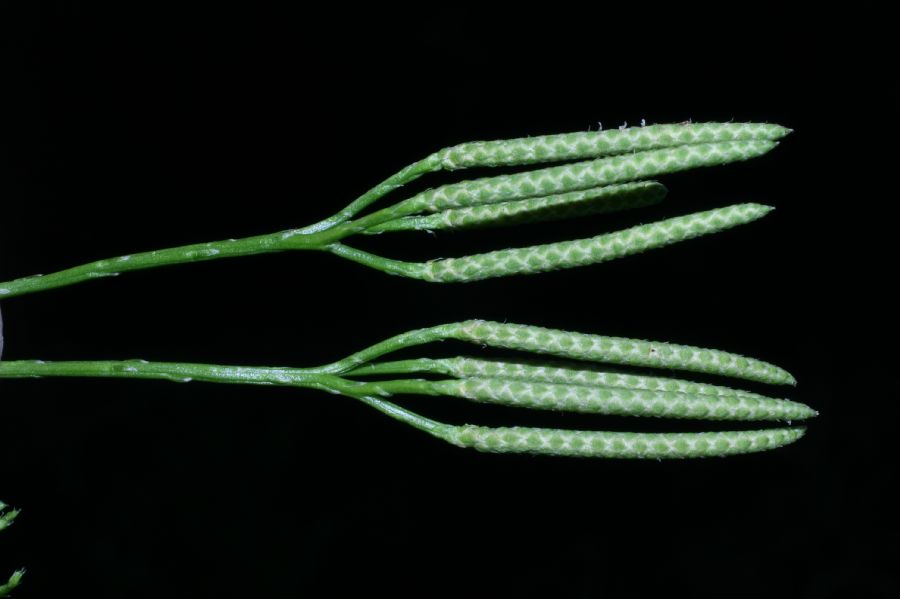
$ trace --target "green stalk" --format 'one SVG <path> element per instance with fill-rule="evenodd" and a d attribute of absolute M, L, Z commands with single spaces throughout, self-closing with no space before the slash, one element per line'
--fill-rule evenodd
<path fill-rule="evenodd" d="M 428 433 L 440 439 L 447 440 L 448 436 L 454 427 L 426 418 L 386 400 L 364 395 L 360 395 L 355 398 L 396 420 Z"/>
<path fill-rule="evenodd" d="M 57 362 L 35 361 L 0 361 L 0 378 L 27 378 L 56 377 L 79 378 L 113 378 L 155 380 L 185 383 L 196 381 L 200 382 L 232 384 L 275 385 L 324 390 L 355 397 L 366 395 L 387 396 L 395 394 L 413 394 L 436 395 L 440 392 L 428 381 L 411 379 L 367 382 L 352 381 L 324 372 L 324 368 L 251 367 L 188 363 L 149 362 L 141 360 L 123 361 L 73 361 Z"/>
<path fill-rule="evenodd" d="M 165 266 L 268 253 L 292 249 L 317 249 L 319 246 L 314 235 L 285 239 L 281 232 L 241 239 L 233 239 L 183 246 L 128 255 L 97 261 L 48 275 L 39 275 L 18 279 L 0 284 L 0 299 L 13 297 L 62 287 L 100 278 L 117 276 L 122 273 Z"/>
<path fill-rule="evenodd" d="M 121 378 L 131 379 L 164 380 L 174 382 L 185 382 L 198 381 L 218 383 L 271 384 L 310 387 L 324 385 L 329 381 L 314 369 L 226 366 L 218 365 L 183 363 L 149 362 L 142 360 L 121 361 L 75 361 L 57 362 L 35 361 L 0 361 L 0 378 L 57 377 Z"/>
<path fill-rule="evenodd" d="M 435 153 L 420 161 L 406 167 L 365 193 L 335 215 L 307 227 L 297 230 L 300 234 L 311 234 L 329 229 L 348 220 L 377 200 L 389 193 L 415 180 L 424 174 L 441 170 L 440 158 L 439 154 Z"/>

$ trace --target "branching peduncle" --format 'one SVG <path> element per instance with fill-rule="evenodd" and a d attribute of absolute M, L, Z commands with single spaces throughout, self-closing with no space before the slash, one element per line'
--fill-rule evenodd
<path fill-rule="evenodd" d="M 726 352 L 683 345 L 585 334 L 514 324 L 472 320 L 410 331 L 390 338 L 336 362 L 315 368 L 262 367 L 180 363 L 153 363 L 139 360 L 83 362 L 0 361 L 0 378 L 61 377 L 133 378 L 171 381 L 290 386 L 305 389 L 315 389 L 354 398 L 398 420 L 457 445 L 488 451 L 521 452 L 592 457 L 671 458 L 721 456 L 770 449 L 798 440 L 804 431 L 798 428 L 675 434 L 637 433 L 459 426 L 435 422 L 386 400 L 400 395 L 434 396 L 531 409 L 658 418 L 745 421 L 792 421 L 814 417 L 816 412 L 804 404 L 722 386 L 655 376 L 625 374 L 591 367 L 591 363 L 687 370 L 775 384 L 794 383 L 789 373 L 769 363 Z M 389 353 L 440 340 L 454 340 L 569 360 L 564 367 L 541 361 L 501 361 L 459 357 L 439 359 L 420 358 L 380 362 L 374 361 Z"/>
<path fill-rule="evenodd" d="M 197 244 L 105 259 L 51 274 L 0 282 L 0 300 L 142 269 L 291 250 L 322 250 L 387 273 L 432 282 L 466 282 L 492 277 L 526 274 L 593 264 L 719 231 L 760 218 L 769 210 L 762 205 L 740 205 L 668 220 L 599 237 L 528 248 L 511 248 L 504 254 L 491 253 L 418 263 L 393 260 L 352 248 L 342 242 L 353 235 L 419 229 L 502 225 L 577 217 L 581 215 L 639 208 L 662 200 L 666 188 L 646 179 L 669 173 L 751 159 L 769 152 L 788 131 L 781 126 L 756 123 L 702 123 L 640 127 L 620 131 L 590 132 L 463 144 L 441 150 L 387 178 L 331 217 L 307 227 L 253 237 Z M 430 189 L 360 217 L 360 213 L 378 200 L 426 173 L 472 167 L 525 166 L 571 160 L 581 161 L 522 172 L 451 183 Z"/>

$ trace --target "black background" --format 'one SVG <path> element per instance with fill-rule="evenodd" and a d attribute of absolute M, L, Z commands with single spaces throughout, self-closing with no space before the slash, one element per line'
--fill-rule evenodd
<path fill-rule="evenodd" d="M 778 149 L 753 162 L 665 177 L 669 198 L 655 209 L 575 222 L 470 233 L 400 234 L 360 240 L 357 245 L 395 258 L 422 259 L 573 237 L 742 201 L 762 201 L 778 210 L 750 226 L 613 263 L 542 275 L 443 287 L 389 276 L 324 254 L 281 254 L 149 271 L 5 301 L 6 359 L 127 359 L 303 366 L 323 363 L 407 329 L 469 318 L 483 318 L 716 347 L 774 361 L 798 376 L 798 388 L 774 390 L 821 410 L 802 442 L 779 451 L 720 460 L 669 462 L 596 461 L 477 454 L 429 438 L 346 398 L 288 389 L 117 381 L 24 380 L 0 382 L 0 498 L 25 510 L 14 526 L 0 536 L 0 566 L 29 568 L 20 597 L 68 596 L 78 591 L 95 597 L 336 596 L 356 588 L 402 595 L 462 594 L 529 597 L 688 596 L 894 597 L 898 591 L 894 452 L 889 446 L 894 426 L 883 410 L 897 400 L 889 366 L 897 352 L 875 344 L 890 323 L 881 316 L 893 272 L 876 263 L 892 239 L 875 230 L 894 201 L 889 164 L 878 161 L 897 105 L 875 19 L 835 15 L 795 21 L 761 12 L 705 21 L 690 13 L 653 28 L 643 15 L 564 13 L 548 7 L 530 23 L 487 24 L 475 9 L 387 29 L 349 6 L 332 19 L 299 10 L 66 5 L 3 5 L 4 99 L 0 168 L 0 280 L 53 271 L 95 259 L 174 245 L 273 232 L 325 218 L 382 178 L 441 147 L 467 141 L 661 122 L 729 120 L 778 122 L 796 130 Z M 439 420 L 631 430 L 695 430 L 699 424 L 531 413 L 414 396 L 403 403 Z M 416 183 L 413 190 L 460 178 L 442 173 Z M 426 353 L 474 351 L 449 344 Z"/>

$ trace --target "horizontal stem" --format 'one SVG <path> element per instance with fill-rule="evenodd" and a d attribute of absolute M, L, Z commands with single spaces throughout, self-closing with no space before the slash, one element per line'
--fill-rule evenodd
<path fill-rule="evenodd" d="M 0 362 L 0 378 L 51 377 L 130 378 L 185 382 L 197 381 L 217 383 L 275 385 L 313 388 L 343 395 L 359 400 L 395 419 L 443 439 L 446 425 L 431 420 L 375 396 L 389 396 L 395 393 L 412 394 L 435 394 L 427 381 L 405 380 L 366 383 L 350 381 L 331 375 L 317 373 L 311 370 L 287 368 L 243 367 L 177 363 L 155 363 L 134 360 L 128 361 L 66 362 L 18 361 Z"/>
<path fill-rule="evenodd" d="M 76 284 L 94 279 L 117 276 L 122 273 L 164 266 L 294 250 L 324 250 L 387 273 L 416 278 L 421 278 L 424 267 L 419 264 L 387 259 L 337 243 L 348 236 L 364 231 L 367 225 L 395 218 L 395 211 L 387 209 L 357 221 L 336 223 L 324 230 L 299 229 L 239 239 L 233 239 L 182 246 L 100 260 L 47 275 L 36 275 L 0 283 L 0 299 L 4 299 Z"/>
<path fill-rule="evenodd" d="M 414 394 L 435 395 L 439 393 L 429 381 L 410 379 L 364 382 L 347 380 L 317 369 L 229 366 L 206 364 L 151 362 L 139 360 L 122 361 L 66 361 L 56 362 L 34 361 L 0 361 L 0 378 L 58 377 L 111 378 L 162 380 L 173 382 L 185 382 L 197 381 L 214 383 L 276 385 L 313 388 L 335 392 L 354 397 L 365 395 L 388 396 L 395 394 Z"/>
<path fill-rule="evenodd" d="M 0 361 L 0 378 L 57 377 L 120 378 L 162 380 L 177 382 L 199 381 L 221 383 L 272 384 L 311 387 L 317 387 L 327 384 L 332 377 L 323 376 L 313 369 L 229 366 L 204 364 L 153 362 L 138 360 L 121 361 L 66 361 L 56 362 L 34 361 Z"/>
<path fill-rule="evenodd" d="M 388 396 L 395 393 L 414 394 L 436 394 L 429 381 L 405 380 L 378 382 L 358 382 L 350 381 L 312 369 L 224 366 L 204 364 L 146 362 L 141 360 L 125 361 L 79 361 L 59 362 L 29 361 L 0 361 L 0 378 L 58 377 L 125 378 L 161 380 L 184 383 L 194 381 L 218 383 L 276 385 L 312 388 L 340 394 L 357 399 L 395 419 L 443 439 L 449 426 L 421 416 L 376 396 Z"/>

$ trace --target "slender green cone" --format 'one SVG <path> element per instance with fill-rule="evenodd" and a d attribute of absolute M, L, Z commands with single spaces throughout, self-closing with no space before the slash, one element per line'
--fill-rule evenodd
<path fill-rule="evenodd" d="M 427 190 L 397 204 L 391 209 L 403 215 L 494 203 L 582 190 L 612 184 L 652 178 L 664 174 L 746 160 L 762 155 L 774 148 L 778 143 L 768 140 L 750 140 L 681 146 L 640 152 L 534 170 L 526 172 L 465 181 Z"/>
<path fill-rule="evenodd" d="M 495 378 L 469 378 L 458 380 L 434 381 L 431 386 L 440 394 L 466 398 L 474 401 L 534 409 L 613 415 L 705 420 L 784 421 L 801 420 L 815 416 L 815 412 L 805 405 L 791 401 L 765 397 L 704 395 L 675 392 L 628 389 L 612 387 L 595 387 Z"/>
<path fill-rule="evenodd" d="M 542 455 L 558 457 L 645 459 L 678 459 L 720 457 L 771 450 L 790 444 L 800 439 L 805 433 L 805 427 L 780 428 L 745 431 L 706 432 L 694 433 L 650 433 L 586 431 L 522 427 L 487 427 L 471 425 L 450 425 L 426 419 L 384 399 L 365 396 L 357 398 L 389 416 L 462 448 L 473 448 L 481 452 Z"/>
<path fill-rule="evenodd" d="M 455 445 L 493 453 L 525 453 L 542 455 L 598 458 L 665 459 L 720 457 L 771 450 L 795 442 L 805 434 L 805 428 L 801 427 L 740 431 L 688 433 L 642 433 L 568 430 L 512 427 L 493 428 L 469 425 L 449 428 L 444 434 L 444 438 Z"/>
<path fill-rule="evenodd" d="M 578 333 L 532 326 L 476 320 L 433 327 L 433 339 L 449 338 L 496 347 L 557 356 L 573 359 L 623 365 L 690 371 L 774 384 L 796 384 L 794 377 L 781 368 L 766 362 L 723 351 L 676 344 Z"/>
<path fill-rule="evenodd" d="M 378 233 L 405 230 L 435 230 L 508 225 L 568 219 L 591 215 L 611 213 L 654 205 L 662 201 L 668 190 L 657 182 L 649 181 L 605 186 L 587 190 L 487 205 L 445 210 L 441 212 L 424 216 L 403 217 L 368 229 L 365 233 Z"/>
<path fill-rule="evenodd" d="M 773 384 L 796 384 L 794 377 L 783 369 L 769 363 L 725 351 L 671 343 L 580 333 L 534 326 L 479 320 L 468 320 L 409 331 L 380 342 L 336 362 L 319 368 L 317 372 L 356 376 L 370 374 L 391 374 L 417 372 L 431 372 L 454 375 L 447 367 L 447 362 L 424 358 L 380 365 L 372 361 L 402 349 L 448 339 L 454 339 L 488 347 L 494 347 L 591 362 L 707 373 Z"/>
<path fill-rule="evenodd" d="M 773 208 L 758 204 L 738 204 L 730 206 L 669 219 L 584 239 L 566 241 L 513 249 L 508 249 L 457 258 L 442 259 L 424 263 L 418 277 L 430 282 L 469 282 L 491 278 L 551 271 L 595 264 L 627 256 L 731 228 L 754 221 L 768 214 Z"/>
<path fill-rule="evenodd" d="M 664 124 L 590 132 L 578 132 L 493 141 L 463 143 L 437 152 L 442 169 L 451 170 L 476 167 L 514 166 L 557 161 L 578 160 L 690 144 L 756 140 L 777 140 L 790 133 L 789 129 L 774 124 L 756 123 L 701 123 Z"/>
<path fill-rule="evenodd" d="M 731 397 L 764 397 L 757 394 L 724 386 L 701 383 L 682 379 L 598 370 L 579 369 L 557 364 L 533 364 L 509 362 L 462 357 L 432 360 L 434 372 L 451 375 L 460 378 L 499 378 L 540 382 L 630 389 Z"/>

